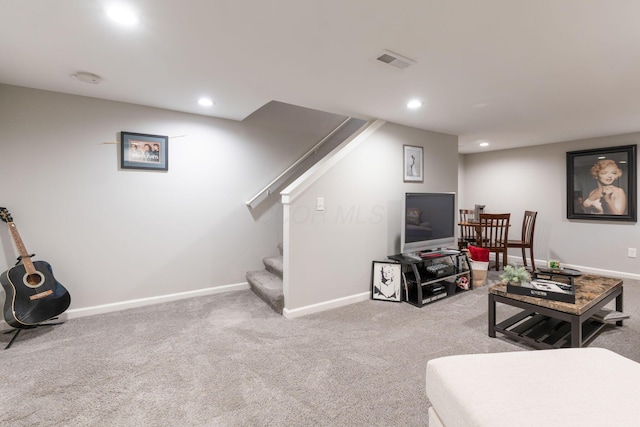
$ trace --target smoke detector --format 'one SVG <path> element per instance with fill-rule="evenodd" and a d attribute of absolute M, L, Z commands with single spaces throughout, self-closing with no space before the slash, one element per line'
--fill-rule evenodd
<path fill-rule="evenodd" d="M 386 49 L 375 59 L 382 62 L 393 66 L 401 69 L 405 69 L 411 65 L 415 64 L 415 61 Z"/>
<path fill-rule="evenodd" d="M 72 74 L 71 77 L 84 83 L 92 84 L 96 85 L 100 83 L 102 79 L 100 76 L 91 73 L 85 72 L 77 72 L 79 73 Z"/>

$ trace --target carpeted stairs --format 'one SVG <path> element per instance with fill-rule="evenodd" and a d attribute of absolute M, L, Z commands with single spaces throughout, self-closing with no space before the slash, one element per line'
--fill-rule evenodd
<path fill-rule="evenodd" d="M 284 306 L 283 281 L 283 253 L 282 246 L 280 243 L 278 247 L 280 255 L 263 258 L 264 270 L 247 272 L 246 277 L 252 291 L 268 304 L 277 313 L 282 314 Z"/>

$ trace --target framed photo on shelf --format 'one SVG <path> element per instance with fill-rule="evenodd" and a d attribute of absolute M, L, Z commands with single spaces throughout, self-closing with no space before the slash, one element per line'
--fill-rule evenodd
<path fill-rule="evenodd" d="M 567 219 L 574 219 L 608 221 L 622 221 L 637 222 L 636 182 L 636 145 L 623 146 L 567 152 Z"/>
<path fill-rule="evenodd" d="M 122 131 L 121 136 L 120 147 L 121 161 L 120 165 L 122 169 L 134 169 L 153 170 L 168 171 L 168 136 L 146 134 L 127 132 Z"/>
<path fill-rule="evenodd" d="M 424 182 L 423 167 L 423 147 L 417 146 L 403 145 L 404 157 L 404 182 Z"/>
<path fill-rule="evenodd" d="M 372 294 L 372 299 L 397 302 L 401 302 L 402 298 L 401 290 L 402 284 L 401 263 L 391 263 L 387 262 L 373 261 L 372 266 L 372 286 L 371 290 Z"/>

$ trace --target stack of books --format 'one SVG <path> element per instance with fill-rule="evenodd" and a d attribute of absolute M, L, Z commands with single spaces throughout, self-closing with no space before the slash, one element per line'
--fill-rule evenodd
<path fill-rule="evenodd" d="M 628 319 L 630 316 L 624 313 L 613 310 L 607 309 L 602 309 L 593 315 L 594 319 L 604 323 L 605 322 L 616 322 L 621 320 Z"/>

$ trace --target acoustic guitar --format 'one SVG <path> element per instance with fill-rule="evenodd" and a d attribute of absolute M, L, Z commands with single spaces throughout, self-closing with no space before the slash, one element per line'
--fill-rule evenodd
<path fill-rule="evenodd" d="M 6 208 L 0 207 L 0 218 L 8 225 L 9 231 L 19 252 L 18 263 L 0 276 L 0 281 L 5 291 L 6 295 L 3 313 L 6 323 L 15 328 L 27 328 L 36 326 L 63 313 L 69 306 L 71 301 L 69 293 L 54 277 L 50 264 L 44 261 L 32 261 L 33 255 L 29 255 L 10 214 Z"/>

